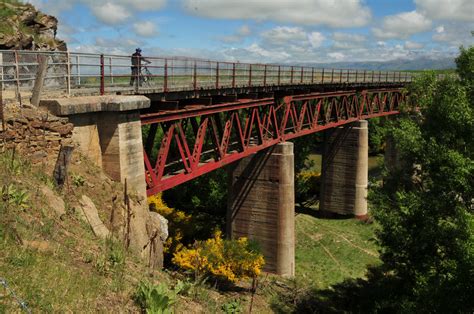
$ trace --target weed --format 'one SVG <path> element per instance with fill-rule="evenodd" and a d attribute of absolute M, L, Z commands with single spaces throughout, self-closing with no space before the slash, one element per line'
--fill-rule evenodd
<path fill-rule="evenodd" d="M 116 267 L 116 266 L 124 264 L 125 260 L 125 254 L 123 249 L 119 246 L 114 245 L 110 250 L 108 260 L 112 267 Z"/>
<path fill-rule="evenodd" d="M 95 267 L 98 273 L 102 275 L 106 275 L 109 271 L 109 268 L 107 260 L 105 256 L 103 255 L 99 255 L 96 259 L 95 263 Z"/>
<path fill-rule="evenodd" d="M 11 266 L 18 267 L 30 267 L 34 265 L 36 261 L 35 258 L 34 254 L 28 251 L 22 250 L 24 251 L 18 251 L 11 255 L 7 257 L 7 261 Z"/>
<path fill-rule="evenodd" d="M 43 219 L 46 220 L 44 224 L 42 224 L 40 228 L 40 232 L 42 236 L 47 237 L 52 235 L 55 229 L 55 224 L 54 220 L 48 219 L 49 220 Z"/>
<path fill-rule="evenodd" d="M 176 302 L 177 296 L 177 292 L 168 288 L 166 284 L 162 283 L 155 285 L 148 282 L 143 281 L 139 283 L 136 293 L 134 297 L 137 304 L 147 313 L 161 313 L 165 314 L 174 312 L 172 307 Z"/>
<path fill-rule="evenodd" d="M 105 243 L 105 248 L 103 252 L 98 255 L 96 259 L 95 266 L 97 270 L 100 274 L 105 275 L 109 273 L 120 274 L 125 264 L 125 252 L 123 246 L 119 243 L 111 239 L 107 239 Z"/>
<path fill-rule="evenodd" d="M 54 180 L 49 176 L 42 171 L 38 171 L 34 173 L 35 178 L 36 178 L 43 183 L 48 187 L 52 189 L 54 189 L 56 186 Z"/>
<path fill-rule="evenodd" d="M 241 313 L 243 312 L 241 303 L 240 302 L 238 299 L 234 299 L 230 301 L 225 303 L 221 306 L 221 309 L 224 313 L 229 314 L 237 313 Z"/>
<path fill-rule="evenodd" d="M 84 177 L 78 174 L 72 174 L 72 182 L 74 186 L 79 187 L 84 186 L 85 182 L 86 181 Z"/>
<path fill-rule="evenodd" d="M 90 252 L 86 252 L 85 254 L 84 252 L 83 258 L 83 262 L 89 264 L 87 263 L 92 263 L 94 259 L 94 255 Z"/>
<path fill-rule="evenodd" d="M 184 280 L 186 281 L 178 280 L 174 287 L 174 291 L 175 290 L 177 294 L 186 295 L 188 295 L 193 287 L 194 285 L 193 283 L 189 281 L 189 279 Z"/>
<path fill-rule="evenodd" d="M 29 195 L 27 190 L 22 189 L 18 189 L 14 184 L 10 183 L 9 185 L 3 185 L 1 191 L 1 197 L 3 201 L 9 204 L 18 206 L 19 207 L 23 209 L 27 208 L 28 207 L 28 203 Z"/>
<path fill-rule="evenodd" d="M 30 172 L 31 168 L 31 164 L 29 161 L 18 158 L 16 155 L 15 149 L 13 149 L 0 154 L 0 164 L 4 166 L 4 167 L 9 173 L 7 174 L 11 176 L 14 175 L 19 175 L 23 173 L 27 173 Z"/>

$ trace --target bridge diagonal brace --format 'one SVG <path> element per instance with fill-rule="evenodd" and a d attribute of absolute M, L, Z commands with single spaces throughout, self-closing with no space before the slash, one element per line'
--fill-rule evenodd
<path fill-rule="evenodd" d="M 406 96 L 398 89 L 390 90 L 370 90 L 343 92 L 317 93 L 287 96 L 280 100 L 269 101 L 254 100 L 244 103 L 222 104 L 210 105 L 190 110 L 183 110 L 181 115 L 177 112 L 166 112 L 152 116 L 144 113 L 142 124 L 162 125 L 163 132 L 148 137 L 144 146 L 153 151 L 149 144 L 152 138 L 160 144 L 154 169 L 151 165 L 150 154 L 144 150 L 144 159 L 146 171 L 147 195 L 152 195 L 175 186 L 272 146 L 280 142 L 349 123 L 362 119 L 397 114 L 400 104 L 406 100 Z M 185 130 L 184 125 L 190 126 L 193 130 Z M 151 130 L 157 128 L 152 125 Z"/>

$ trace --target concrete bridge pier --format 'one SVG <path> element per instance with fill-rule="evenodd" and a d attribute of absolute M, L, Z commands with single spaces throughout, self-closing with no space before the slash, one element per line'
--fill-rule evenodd
<path fill-rule="evenodd" d="M 293 143 L 284 142 L 236 162 L 231 172 L 227 219 L 227 234 L 232 238 L 246 237 L 258 242 L 265 259 L 264 270 L 270 272 L 285 276 L 295 276 L 295 221 L 294 166 Z"/>
<path fill-rule="evenodd" d="M 320 211 L 324 214 L 333 214 L 354 216 L 363 220 L 367 214 L 368 159 L 368 123 L 364 119 L 356 122 L 326 131 L 322 159 L 322 173 L 320 203 Z"/>

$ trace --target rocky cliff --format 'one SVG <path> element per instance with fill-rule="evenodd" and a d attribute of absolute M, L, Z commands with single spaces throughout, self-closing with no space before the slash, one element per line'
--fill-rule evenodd
<path fill-rule="evenodd" d="M 65 42 L 56 38 L 58 20 L 53 16 L 47 15 L 35 9 L 34 5 L 28 4 L 24 4 L 15 0 L 0 0 L 0 50 L 4 49 L 33 50 L 41 50 L 64 51 L 67 49 Z"/>

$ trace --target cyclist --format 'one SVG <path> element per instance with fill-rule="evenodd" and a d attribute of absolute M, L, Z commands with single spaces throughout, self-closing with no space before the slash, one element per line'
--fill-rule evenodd
<path fill-rule="evenodd" d="M 142 63 L 147 64 L 151 63 L 150 61 L 142 57 L 141 52 L 143 51 L 139 48 L 137 48 L 135 52 L 135 53 L 132 54 L 131 59 L 131 73 L 130 86 L 133 86 L 136 80 L 139 79 L 138 82 L 141 87 L 143 80 L 143 78 L 141 74 Z"/>

